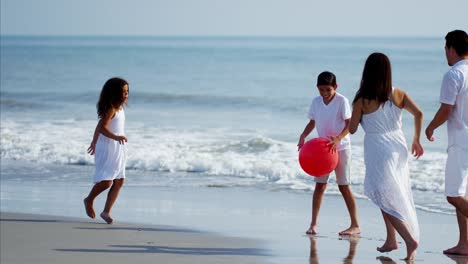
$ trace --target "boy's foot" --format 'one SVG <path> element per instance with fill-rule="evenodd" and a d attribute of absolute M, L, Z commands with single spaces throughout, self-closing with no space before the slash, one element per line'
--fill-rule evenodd
<path fill-rule="evenodd" d="M 339 231 L 339 235 L 351 235 L 360 234 L 360 228 L 358 227 L 349 227 L 349 228 L 340 232 Z"/>
<path fill-rule="evenodd" d="M 451 255 L 455 255 L 468 256 L 468 248 L 464 248 L 457 245 L 458 246 L 453 247 L 449 249 L 444 250 L 443 253 L 444 254 Z"/>
<path fill-rule="evenodd" d="M 102 212 L 100 215 L 102 219 L 106 221 L 107 224 L 111 224 L 113 223 L 113 219 L 110 215 L 110 214 Z"/>
<path fill-rule="evenodd" d="M 94 219 L 95 217 L 95 212 L 93 208 L 93 204 L 88 201 L 88 198 L 86 198 L 83 200 L 86 212 L 86 213 L 90 218 Z"/>
<path fill-rule="evenodd" d="M 315 226 L 311 226 L 306 232 L 306 234 L 313 235 L 317 234 L 316 228 Z"/>
<path fill-rule="evenodd" d="M 393 243 L 385 242 L 381 247 L 377 247 L 377 251 L 382 252 L 380 253 L 389 252 L 397 249 L 398 247 L 397 243 Z"/>

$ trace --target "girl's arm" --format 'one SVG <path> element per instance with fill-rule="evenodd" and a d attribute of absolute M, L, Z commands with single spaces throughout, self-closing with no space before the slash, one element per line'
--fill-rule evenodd
<path fill-rule="evenodd" d="M 91 143 L 88 149 L 88 153 L 91 155 L 94 155 L 95 151 L 95 147 L 98 137 L 100 133 L 101 119 L 100 119 L 95 129 L 94 135 Z"/>
<path fill-rule="evenodd" d="M 315 120 L 310 120 L 309 122 L 304 129 L 304 130 L 300 136 L 300 138 L 298 143 L 297 145 L 299 150 L 304 144 L 305 140 L 310 133 L 312 132 L 315 127 Z"/>
<path fill-rule="evenodd" d="M 414 117 L 414 134 L 412 146 L 412 154 L 417 158 L 423 155 L 424 151 L 420 143 L 420 136 L 422 128 L 423 120 L 423 113 L 414 101 L 403 91 L 399 89 L 395 89 L 395 100 L 397 105 L 411 113 Z"/>
<path fill-rule="evenodd" d="M 115 110 L 111 110 L 109 113 L 101 117 L 101 124 L 99 132 L 105 136 L 109 138 L 113 139 L 117 141 L 121 144 L 123 144 L 128 141 L 126 137 L 114 134 L 108 127 L 113 116 L 114 116 L 115 112 Z"/>
<path fill-rule="evenodd" d="M 362 110 L 362 98 L 361 98 L 357 100 L 353 105 L 352 115 L 350 121 L 349 120 L 348 130 L 350 134 L 354 134 L 357 130 L 363 113 Z"/>

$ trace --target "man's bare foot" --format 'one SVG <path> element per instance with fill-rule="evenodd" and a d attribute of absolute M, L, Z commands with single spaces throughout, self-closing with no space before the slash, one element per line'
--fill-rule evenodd
<path fill-rule="evenodd" d="M 360 234 L 360 230 L 359 227 L 349 227 L 349 228 L 340 232 L 339 231 L 339 235 L 349 235 Z"/>
<path fill-rule="evenodd" d="M 418 242 L 417 241 L 413 241 L 413 242 L 406 244 L 407 250 L 407 256 L 404 260 L 408 262 L 409 261 L 413 261 L 415 257 L 416 253 L 416 250 L 418 246 Z"/>
<path fill-rule="evenodd" d="M 104 212 L 103 211 L 100 215 L 102 219 L 106 221 L 107 224 L 111 224 L 113 223 L 113 219 L 110 215 L 110 214 Z"/>
<path fill-rule="evenodd" d="M 94 219 L 95 217 L 95 212 L 93 208 L 93 204 L 88 201 L 88 198 L 86 198 L 83 200 L 86 212 L 86 213 L 90 218 Z"/>
<path fill-rule="evenodd" d="M 388 242 L 386 241 L 381 247 L 377 247 L 377 251 L 382 252 L 380 253 L 389 252 L 395 250 L 398 248 L 398 245 L 396 241 L 394 242 Z"/>
<path fill-rule="evenodd" d="M 308 230 L 307 229 L 306 234 L 313 235 L 317 234 L 316 227 L 317 226 L 310 226 Z"/>
<path fill-rule="evenodd" d="M 443 254 L 451 255 L 455 255 L 468 256 L 468 248 L 457 245 L 457 246 L 447 249 L 443 251 Z"/>

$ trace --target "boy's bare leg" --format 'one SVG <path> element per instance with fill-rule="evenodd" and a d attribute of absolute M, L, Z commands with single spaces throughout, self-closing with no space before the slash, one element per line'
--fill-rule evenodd
<path fill-rule="evenodd" d="M 349 228 L 339 232 L 339 235 L 348 235 L 359 234 L 360 230 L 357 216 L 356 203 L 352 192 L 349 186 L 350 185 L 339 185 L 339 189 L 344 199 L 350 216 L 351 222 L 351 224 Z"/>
<path fill-rule="evenodd" d="M 84 204 L 86 212 L 89 217 L 94 219 L 95 217 L 95 212 L 93 206 L 94 199 L 102 192 L 110 187 L 112 183 L 112 181 L 102 181 L 97 183 L 96 183 L 91 190 L 89 194 L 84 200 Z"/>
<path fill-rule="evenodd" d="M 102 213 L 100 215 L 109 225 L 113 222 L 112 216 L 111 218 L 110 212 L 118 196 L 122 186 L 124 182 L 124 179 L 114 179 L 113 182 L 111 189 L 109 191 L 104 209 Z"/>
<path fill-rule="evenodd" d="M 382 210 L 382 213 L 384 220 L 386 228 L 386 233 L 387 235 L 385 243 L 380 247 L 376 247 L 379 252 L 389 252 L 398 248 L 398 244 L 396 238 L 396 231 L 395 229 L 387 217 L 387 216 Z"/>
<path fill-rule="evenodd" d="M 416 250 L 419 244 L 413 237 L 406 223 L 388 214 L 384 213 L 387 217 L 387 218 L 396 231 L 398 232 L 405 242 L 407 250 L 407 257 L 403 260 L 409 261 L 413 261 L 416 253 Z"/>
<path fill-rule="evenodd" d="M 463 213 L 458 210 L 456 211 L 457 215 L 457 218 L 459 230 L 459 241 L 457 245 L 456 246 L 449 249 L 444 250 L 443 253 L 446 254 L 459 255 L 468 256 L 468 223 L 467 219 L 464 215 Z"/>
<path fill-rule="evenodd" d="M 323 195 L 326 189 L 327 183 L 316 183 L 315 189 L 313 194 L 312 203 L 312 220 L 309 228 L 306 232 L 306 234 L 317 234 L 317 226 L 318 216 L 320 209 L 322 201 Z"/>

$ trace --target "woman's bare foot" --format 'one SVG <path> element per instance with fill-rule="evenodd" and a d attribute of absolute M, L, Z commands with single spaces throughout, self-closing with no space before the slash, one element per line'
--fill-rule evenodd
<path fill-rule="evenodd" d="M 316 228 L 318 227 L 315 226 L 310 226 L 308 230 L 307 229 L 306 234 L 313 235 L 317 234 Z"/>
<path fill-rule="evenodd" d="M 407 243 L 406 245 L 407 249 L 407 256 L 404 260 L 408 262 L 409 261 L 413 261 L 415 257 L 416 253 L 416 250 L 418 246 L 418 242 L 416 241 L 412 241 L 411 243 Z"/>
<path fill-rule="evenodd" d="M 360 228 L 358 227 L 349 227 L 349 228 L 340 232 L 339 231 L 339 235 L 349 235 L 360 234 Z"/>
<path fill-rule="evenodd" d="M 443 251 L 443 254 L 451 255 L 455 255 L 468 256 L 468 247 L 465 247 L 458 245 L 457 246 L 447 249 Z"/>
<path fill-rule="evenodd" d="M 92 202 L 90 202 L 89 203 L 88 198 L 86 198 L 83 200 L 86 212 L 86 213 L 90 218 L 94 219 L 95 217 L 95 211 L 94 211 Z"/>
<path fill-rule="evenodd" d="M 377 251 L 382 252 L 380 253 L 389 252 L 395 250 L 398 248 L 398 245 L 396 241 L 394 242 L 390 242 L 386 241 L 381 247 L 377 247 Z"/>
<path fill-rule="evenodd" d="M 111 224 L 113 223 L 113 219 L 110 215 L 110 214 L 104 212 L 103 211 L 100 215 L 102 219 L 106 221 L 107 224 Z"/>

